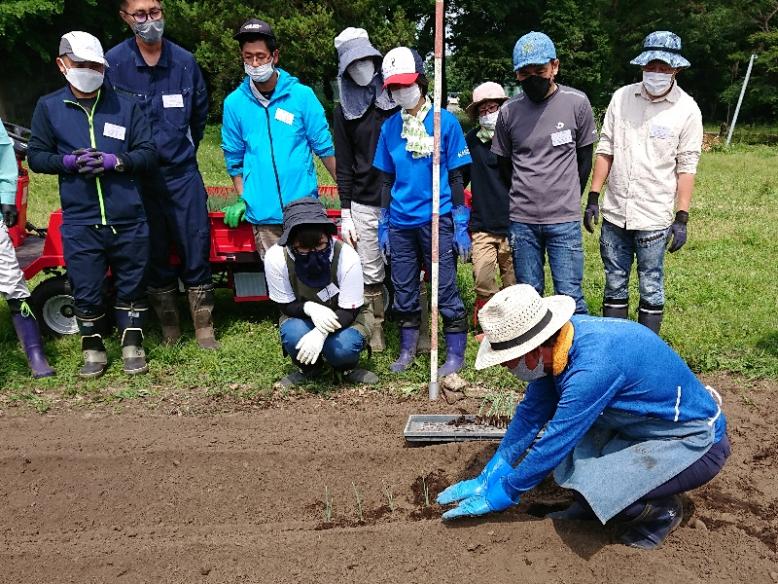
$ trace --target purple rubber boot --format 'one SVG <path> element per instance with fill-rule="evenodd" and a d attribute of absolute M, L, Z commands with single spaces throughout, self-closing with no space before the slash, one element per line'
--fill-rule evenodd
<path fill-rule="evenodd" d="M 419 327 L 400 327 L 400 354 L 397 360 L 390 365 L 390 370 L 396 373 L 404 371 L 412 364 L 415 358 L 419 336 Z"/>
<path fill-rule="evenodd" d="M 25 351 L 29 366 L 35 379 L 39 378 L 50 377 L 55 374 L 54 370 L 50 367 L 43 351 L 43 346 L 40 333 L 37 322 L 26 303 L 22 303 L 21 308 L 18 312 L 12 309 L 12 319 L 16 333 Z"/>
<path fill-rule="evenodd" d="M 464 366 L 465 352 L 467 340 L 467 332 L 452 332 L 445 334 L 447 353 L 447 357 L 445 362 L 438 372 L 439 376 L 442 377 L 458 372 Z"/>

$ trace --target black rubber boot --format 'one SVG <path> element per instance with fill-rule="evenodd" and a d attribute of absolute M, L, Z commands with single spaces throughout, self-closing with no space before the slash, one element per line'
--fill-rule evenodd
<path fill-rule="evenodd" d="M 627 319 L 628 317 L 628 300 L 622 300 L 605 298 L 603 304 L 603 317 Z"/>
<path fill-rule="evenodd" d="M 638 311 L 638 322 L 642 324 L 659 335 L 663 319 L 663 306 L 657 306 L 643 305 L 641 304 Z"/>
<path fill-rule="evenodd" d="M 378 376 L 374 373 L 368 370 L 355 367 L 348 370 L 340 369 L 336 371 L 344 382 L 356 384 L 373 385 L 379 382 Z"/>
<path fill-rule="evenodd" d="M 115 317 L 120 336 L 122 349 L 123 369 L 124 373 L 131 375 L 144 374 L 148 372 L 148 368 L 143 347 L 143 328 L 149 308 L 145 302 L 137 302 L 135 303 L 119 303 L 115 308 Z"/>
<path fill-rule="evenodd" d="M 299 369 L 287 375 L 277 382 L 284 388 L 291 388 L 306 384 L 314 381 L 321 376 L 324 368 L 322 360 L 320 359 L 312 365 L 302 365 L 294 359 L 291 360 L 299 367 Z"/>
<path fill-rule="evenodd" d="M 168 346 L 173 345 L 181 338 L 180 317 L 177 300 L 178 290 L 176 284 L 160 289 L 148 288 L 148 295 L 149 301 L 156 314 L 161 326 L 163 339 L 163 343 Z"/>
<path fill-rule="evenodd" d="M 37 379 L 54 376 L 55 372 L 49 365 L 44 352 L 39 328 L 36 320 L 28 304 L 22 300 L 8 300 L 12 320 L 17 336 L 24 349 L 33 377 Z"/>
<path fill-rule="evenodd" d="M 621 543 L 636 548 L 646 550 L 652 550 L 660 547 L 670 533 L 679 526 L 683 518 L 683 508 L 680 496 L 676 495 L 668 498 L 654 500 L 647 502 L 643 511 L 637 518 L 625 524 L 626 529 L 620 537 Z"/>
<path fill-rule="evenodd" d="M 108 322 L 105 314 L 94 316 L 75 316 L 82 339 L 82 348 L 84 363 L 78 374 L 81 379 L 96 379 L 105 373 L 108 364 L 106 350 L 102 339 L 108 332 Z"/>

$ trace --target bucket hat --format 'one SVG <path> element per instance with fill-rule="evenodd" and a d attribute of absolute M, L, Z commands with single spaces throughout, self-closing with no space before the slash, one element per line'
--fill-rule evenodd
<path fill-rule="evenodd" d="M 575 300 L 569 296 L 559 295 L 542 298 L 532 286 L 527 284 L 518 284 L 504 289 L 487 302 L 479 312 L 479 322 L 485 335 L 478 352 L 475 367 L 479 370 L 521 357 L 539 346 L 563 326 L 575 312 L 576 306 Z"/>
<path fill-rule="evenodd" d="M 61 56 L 66 55 L 76 62 L 89 62 L 102 64 L 107 67 L 109 66 L 104 54 L 100 41 L 94 36 L 89 33 L 81 31 L 72 31 L 63 35 L 60 40 L 58 55 Z"/>
<path fill-rule="evenodd" d="M 278 241 L 279 246 L 286 246 L 292 231 L 295 227 L 302 225 L 322 225 L 330 235 L 337 235 L 337 227 L 328 217 L 324 208 L 319 199 L 312 197 L 304 197 L 285 206 L 283 212 L 283 231 L 281 236 Z"/>
<path fill-rule="evenodd" d="M 528 65 L 543 65 L 557 58 L 555 46 L 550 37 L 544 33 L 540 32 L 532 31 L 519 38 L 514 47 L 513 52 L 513 60 L 514 72 Z"/>
<path fill-rule="evenodd" d="M 424 73 L 423 64 L 421 57 L 416 50 L 405 47 L 398 47 L 388 52 L 384 58 L 382 64 L 382 73 L 384 80 L 384 86 L 386 87 L 392 84 L 403 85 L 411 85 L 418 79 L 419 75 Z"/>
<path fill-rule="evenodd" d="M 659 60 L 664 62 L 675 68 L 686 68 L 691 66 L 690 62 L 681 55 L 682 42 L 679 36 L 669 31 L 656 31 L 649 34 L 644 40 L 643 47 L 643 51 L 634 59 L 629 63 L 634 65 L 643 66 L 654 60 Z"/>
<path fill-rule="evenodd" d="M 497 83 L 493 82 L 485 82 L 474 89 L 472 97 L 472 103 L 465 108 L 466 112 L 470 114 L 477 113 L 477 109 L 483 101 L 494 101 L 502 103 L 508 99 L 503 87 Z"/>
<path fill-rule="evenodd" d="M 350 65 L 356 61 L 368 58 L 372 58 L 376 60 L 376 65 L 380 68 L 382 56 L 380 52 L 371 44 L 367 31 L 361 28 L 348 27 L 344 30 L 334 39 L 334 43 L 338 56 L 339 75 L 342 76 Z"/>

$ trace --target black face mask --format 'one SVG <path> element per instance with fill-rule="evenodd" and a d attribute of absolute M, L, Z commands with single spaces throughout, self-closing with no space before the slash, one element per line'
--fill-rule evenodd
<path fill-rule="evenodd" d="M 295 262 L 295 272 L 298 279 L 311 288 L 318 290 L 323 288 L 330 283 L 331 262 L 330 257 L 332 248 L 330 240 L 325 249 L 304 254 L 298 254 L 292 247 L 292 252 Z"/>
<path fill-rule="evenodd" d="M 519 82 L 523 91 L 529 99 L 536 103 L 542 102 L 546 97 L 551 85 L 551 79 L 534 75 L 533 75 Z"/>

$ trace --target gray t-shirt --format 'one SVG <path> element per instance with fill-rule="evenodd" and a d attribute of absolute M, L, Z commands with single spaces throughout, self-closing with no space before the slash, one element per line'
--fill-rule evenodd
<path fill-rule="evenodd" d="M 577 161 L 577 149 L 595 143 L 597 134 L 590 102 L 583 92 L 558 84 L 558 90 L 542 103 L 536 104 L 522 93 L 509 101 L 500 109 L 491 151 L 500 156 L 512 159 L 512 182 L 510 192 L 510 220 L 516 222 L 535 224 L 551 224 L 581 220 L 581 189 Z"/>

